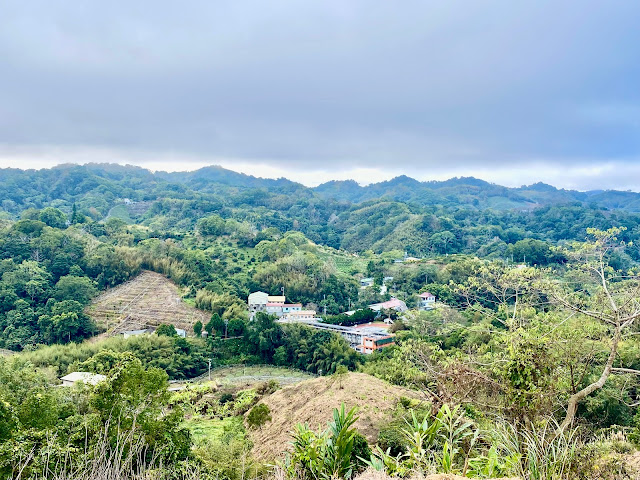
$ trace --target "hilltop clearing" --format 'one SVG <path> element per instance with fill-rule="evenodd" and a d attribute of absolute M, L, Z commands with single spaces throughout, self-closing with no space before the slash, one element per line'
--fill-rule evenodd
<path fill-rule="evenodd" d="M 155 327 L 161 324 L 172 324 L 177 328 L 191 331 L 194 323 L 199 320 L 206 324 L 210 316 L 206 313 L 190 306 L 183 301 L 175 284 L 161 274 L 149 271 L 143 271 L 140 275 L 123 284 L 108 290 L 97 297 L 87 309 L 87 313 L 93 318 L 97 325 L 107 330 L 105 336 L 112 336 L 127 331 Z"/>
<path fill-rule="evenodd" d="M 253 454 L 259 459 L 273 459 L 287 450 L 291 439 L 290 433 L 297 423 L 308 423 L 312 428 L 325 427 L 327 420 L 331 418 L 333 409 L 344 403 L 349 408 L 357 405 L 359 418 L 355 426 L 367 439 L 373 445 L 376 441 L 380 426 L 391 419 L 392 412 L 401 397 L 418 398 L 418 394 L 407 389 L 391 385 L 380 379 L 361 373 L 351 373 L 341 381 L 331 377 L 321 377 L 286 387 L 261 400 L 270 408 L 272 420 L 258 430 L 254 430 L 250 433 L 253 444 Z"/>

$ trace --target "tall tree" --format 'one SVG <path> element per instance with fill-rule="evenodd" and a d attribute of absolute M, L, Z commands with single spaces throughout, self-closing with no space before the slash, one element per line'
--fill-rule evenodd
<path fill-rule="evenodd" d="M 556 302 L 569 311 L 587 316 L 603 325 L 608 333 L 609 352 L 604 363 L 599 366 L 600 372 L 598 378 L 571 395 L 568 401 L 566 415 L 560 429 L 564 429 L 573 423 L 578 406 L 587 397 L 603 387 L 613 373 L 640 375 L 640 370 L 614 366 L 623 336 L 628 333 L 640 317 L 640 277 L 636 274 L 614 270 L 609 264 L 610 259 L 621 249 L 623 244 L 618 240 L 618 236 L 625 228 L 612 228 L 605 231 L 596 229 L 587 229 L 592 241 L 574 245 L 574 250 L 570 254 L 573 260 L 578 262 L 576 269 L 582 289 L 575 289 L 575 282 L 557 281 L 552 287 L 551 293 Z"/>

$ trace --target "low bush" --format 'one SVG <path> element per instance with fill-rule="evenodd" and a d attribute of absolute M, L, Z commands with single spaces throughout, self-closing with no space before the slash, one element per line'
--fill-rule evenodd
<path fill-rule="evenodd" d="M 247 417 L 247 421 L 248 425 L 252 428 L 259 428 L 263 426 L 266 422 L 271 421 L 270 409 L 266 404 L 262 403 L 253 407 L 249 412 Z"/>

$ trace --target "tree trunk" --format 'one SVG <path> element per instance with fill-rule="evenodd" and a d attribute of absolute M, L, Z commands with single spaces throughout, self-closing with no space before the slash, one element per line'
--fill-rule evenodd
<path fill-rule="evenodd" d="M 582 400 L 595 391 L 603 387 L 611 373 L 617 352 L 618 345 L 621 338 L 621 327 L 619 323 L 616 327 L 612 341 L 611 350 L 607 362 L 601 375 L 597 381 L 592 383 L 586 387 L 572 395 L 569 399 L 566 416 L 560 427 L 561 432 L 573 423 L 578 405 Z"/>

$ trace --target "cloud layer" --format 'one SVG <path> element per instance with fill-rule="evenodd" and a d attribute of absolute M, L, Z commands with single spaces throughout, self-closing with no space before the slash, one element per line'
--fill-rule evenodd
<path fill-rule="evenodd" d="M 401 173 L 424 179 L 473 174 L 505 184 L 542 180 L 562 186 L 640 189 L 637 173 L 640 161 L 640 30 L 636 27 L 640 4 L 629 1 L 612 2 L 408 1 L 404 2 L 350 1 L 195 1 L 182 3 L 159 0 L 132 2 L 5 2 L 0 22 L 0 166 L 40 166 L 70 161 L 113 160 L 172 170 L 186 169 L 212 163 L 268 175 L 282 174 L 308 182 L 351 175 L 362 183 Z"/>

